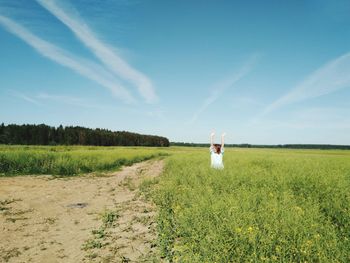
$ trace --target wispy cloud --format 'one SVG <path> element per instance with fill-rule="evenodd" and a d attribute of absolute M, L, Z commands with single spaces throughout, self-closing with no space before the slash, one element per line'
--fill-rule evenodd
<path fill-rule="evenodd" d="M 23 94 L 23 93 L 18 91 L 10 90 L 10 92 L 13 96 L 24 100 L 31 103 L 39 106 L 41 105 L 38 101 L 31 97 L 26 95 L 27 94 Z"/>
<path fill-rule="evenodd" d="M 350 129 L 350 124 L 349 120 L 350 108 L 324 107 L 313 107 L 311 108 L 305 108 L 294 111 L 289 114 L 287 120 L 269 120 L 271 119 L 264 120 L 260 119 L 255 122 L 255 128 L 267 131 L 277 129 L 309 130 L 316 129 L 321 133 L 326 130 L 337 130 L 342 129 L 345 131 Z"/>
<path fill-rule="evenodd" d="M 84 98 L 68 96 L 64 95 L 60 95 L 43 93 L 40 93 L 35 96 L 35 98 L 40 100 L 43 101 L 52 101 L 69 105 L 87 108 L 92 108 L 103 109 L 107 108 L 106 105 L 98 105 Z"/>
<path fill-rule="evenodd" d="M 293 111 L 289 111 L 279 118 L 277 116 L 273 116 L 273 118 L 262 118 L 256 119 L 254 123 L 245 122 L 238 127 L 241 141 L 259 144 L 271 144 L 300 143 L 311 144 L 309 143 L 322 144 L 349 144 L 350 140 L 348 135 L 350 131 L 350 108 L 345 106 L 343 107 L 304 107 L 307 105 L 303 105 L 303 107 L 299 107 Z"/>
<path fill-rule="evenodd" d="M 264 106 L 257 98 L 249 96 L 240 96 L 242 97 L 237 97 L 233 98 L 232 103 L 232 107 L 238 109 L 245 108 L 249 108 L 260 107 Z"/>
<path fill-rule="evenodd" d="M 325 95 L 336 91 L 337 90 L 350 87 L 350 53 L 347 53 L 329 62 L 320 68 L 315 71 L 307 77 L 299 84 L 291 90 L 286 94 L 275 101 L 266 107 L 259 116 L 265 115 L 277 109 L 286 105 L 309 99 Z"/>
<path fill-rule="evenodd" d="M 200 108 L 193 114 L 192 119 L 188 122 L 190 123 L 194 123 L 203 112 L 221 96 L 224 92 L 224 91 L 233 86 L 240 80 L 246 76 L 252 70 L 256 64 L 260 56 L 256 54 L 250 57 L 244 64 L 240 69 L 239 71 L 233 74 L 228 78 L 218 83 L 217 83 L 211 87 L 211 93 L 204 101 Z"/>
<path fill-rule="evenodd" d="M 22 92 L 13 90 L 9 90 L 9 92 L 12 96 L 39 106 L 48 106 L 54 103 L 64 107 L 69 106 L 96 110 L 103 111 L 111 113 L 116 111 L 133 115 L 138 116 L 143 116 L 147 118 L 152 119 L 163 121 L 167 121 L 164 110 L 160 109 L 155 109 L 151 111 L 147 111 L 138 109 L 134 107 L 123 106 L 119 105 L 97 104 L 93 100 L 83 97 L 78 97 L 69 95 L 61 94 L 52 94 L 44 92 L 29 95 Z"/>
<path fill-rule="evenodd" d="M 166 117 L 165 111 L 161 109 L 155 109 L 151 111 L 148 111 L 144 114 L 147 114 L 145 115 L 152 118 L 161 120 L 162 121 L 168 121 L 168 119 Z"/>
<path fill-rule="evenodd" d="M 54 61 L 59 64 L 69 68 L 83 76 L 96 82 L 111 91 L 113 95 L 123 100 L 128 103 L 134 102 L 135 100 L 125 88 L 118 83 L 118 81 L 100 66 L 87 60 L 74 57 L 73 55 L 50 43 L 38 37 L 23 27 L 7 17 L 0 15 L 0 25 L 4 26 L 8 31 L 21 39 L 36 50 L 42 55 Z"/>
<path fill-rule="evenodd" d="M 52 104 L 52 102 L 55 102 L 60 104 L 64 104 L 73 106 L 86 108 L 103 109 L 107 109 L 111 110 L 116 108 L 112 106 L 102 105 L 100 105 L 96 104 L 85 98 L 80 97 L 76 97 L 64 95 L 51 94 L 45 93 L 40 93 L 33 95 L 32 93 L 31 95 L 25 94 L 21 92 L 13 90 L 9 90 L 10 94 L 16 97 L 39 106 L 42 106 L 46 104 Z"/>
<path fill-rule="evenodd" d="M 73 9 L 68 10 L 68 8 L 63 9 L 61 6 L 57 5 L 57 2 L 52 0 L 37 0 L 37 2 L 45 8 L 69 28 L 84 45 L 89 48 L 102 63 L 121 78 L 130 82 L 137 87 L 140 94 L 150 103 L 155 102 L 157 98 L 155 91 L 150 79 L 142 73 L 132 67 L 109 47 L 109 46 L 96 37 L 95 34 L 81 18 L 76 13 Z"/>

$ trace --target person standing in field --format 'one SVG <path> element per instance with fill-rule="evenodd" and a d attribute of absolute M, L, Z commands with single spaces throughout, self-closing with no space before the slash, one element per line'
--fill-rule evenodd
<path fill-rule="evenodd" d="M 221 139 L 221 144 L 214 144 L 214 138 L 215 134 L 213 131 L 210 136 L 210 145 L 211 163 L 211 167 L 217 169 L 223 169 L 224 167 L 223 162 L 224 144 L 224 138 L 226 134 L 224 133 L 222 134 Z"/>

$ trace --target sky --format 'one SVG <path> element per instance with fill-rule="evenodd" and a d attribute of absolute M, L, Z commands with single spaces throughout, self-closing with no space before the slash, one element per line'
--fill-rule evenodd
<path fill-rule="evenodd" d="M 210 133 L 215 130 L 216 142 L 220 142 L 220 134 L 226 132 L 226 143 L 277 144 L 350 144 L 350 0 L 327 1 L 323 0 L 257 1 L 213 1 L 185 0 L 174 1 L 154 0 L 107 0 L 103 1 L 81 0 L 0 0 L 0 122 L 21 124 L 76 125 L 93 128 L 102 128 L 165 136 L 171 141 L 184 142 L 208 142 Z"/>

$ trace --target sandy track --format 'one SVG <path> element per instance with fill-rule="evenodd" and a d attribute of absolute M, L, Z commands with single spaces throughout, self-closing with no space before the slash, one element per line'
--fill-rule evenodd
<path fill-rule="evenodd" d="M 138 163 L 105 177 L 85 176 L 53 179 L 49 176 L 25 176 L 8 178 L 0 178 L 0 261 L 10 262 L 143 262 L 159 261 L 157 249 L 153 244 L 156 238 L 154 217 L 155 213 L 155 206 L 139 195 L 138 186 L 142 179 L 157 176 L 163 171 L 163 160 L 152 160 L 146 162 Z M 103 228 L 103 237 L 96 237 L 96 231 L 100 229 L 103 224 L 100 216 L 111 212 L 116 215 L 112 224 Z M 95 229 L 95 234 L 91 233 Z M 98 244 L 103 244 L 100 248 Z"/>

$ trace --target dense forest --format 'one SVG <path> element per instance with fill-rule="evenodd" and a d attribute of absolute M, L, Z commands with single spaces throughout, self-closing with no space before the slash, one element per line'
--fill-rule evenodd
<path fill-rule="evenodd" d="M 123 131 L 118 131 L 114 132 L 106 129 L 93 129 L 76 126 L 75 127 L 71 126 L 63 127 L 61 124 L 58 128 L 45 125 L 46 124 L 34 125 L 29 124 L 19 125 L 14 124 L 6 125 L 3 122 L 0 126 L 0 144 L 14 144 L 37 145 L 84 145 L 107 146 L 162 146 L 169 147 L 169 140 L 164 137 L 149 135 L 145 135 Z"/>
<path fill-rule="evenodd" d="M 243 144 L 225 144 L 225 147 L 229 147 L 250 148 L 277 148 L 298 149 L 333 149 L 350 150 L 350 145 L 341 145 L 319 144 L 290 144 L 268 145 L 263 145 Z M 193 143 L 175 142 L 171 142 L 170 145 L 173 146 L 180 146 L 201 147 L 209 147 L 209 144 L 201 143 Z"/>

